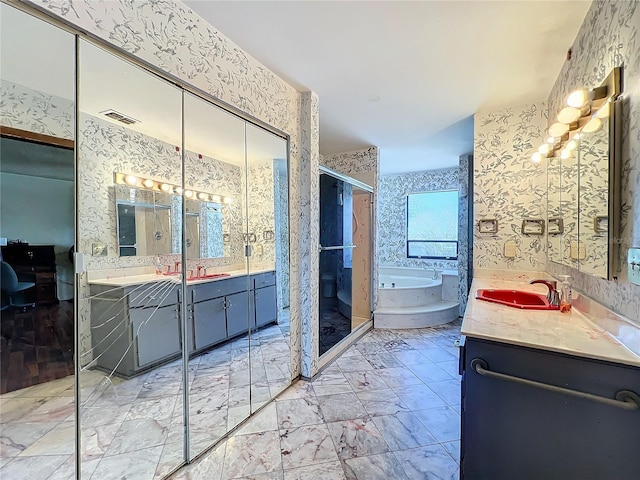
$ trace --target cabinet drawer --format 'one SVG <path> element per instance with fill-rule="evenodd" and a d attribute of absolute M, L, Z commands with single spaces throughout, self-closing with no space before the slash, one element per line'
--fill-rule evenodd
<path fill-rule="evenodd" d="M 176 285 L 163 282 L 154 282 L 138 286 L 136 287 L 128 287 L 125 290 L 130 308 L 159 307 L 164 307 L 176 304 L 178 300 L 177 291 L 180 287 Z"/>
<path fill-rule="evenodd" d="M 257 289 L 273 285 L 275 285 L 276 281 L 276 277 L 275 272 L 266 272 L 264 273 L 252 275 L 252 280 L 251 284 L 252 288 Z"/>
<path fill-rule="evenodd" d="M 245 276 L 227 279 L 217 280 L 197 285 L 189 288 L 192 290 L 192 301 L 195 303 L 204 301 L 244 291 L 247 291 L 247 277 Z"/>

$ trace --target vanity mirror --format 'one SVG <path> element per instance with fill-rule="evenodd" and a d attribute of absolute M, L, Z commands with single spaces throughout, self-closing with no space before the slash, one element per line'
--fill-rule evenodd
<path fill-rule="evenodd" d="M 621 81 L 622 69 L 616 66 L 601 85 L 589 91 L 582 89 L 574 91 L 567 99 L 567 104 L 558 114 L 554 123 L 550 126 L 545 144 L 534 154 L 533 161 L 539 161 L 546 156 L 548 163 L 548 257 L 551 261 L 575 268 L 588 274 L 612 280 L 616 274 L 620 204 L 619 194 L 620 170 L 619 160 L 620 138 Z"/>
<path fill-rule="evenodd" d="M 114 186 L 117 220 L 117 246 L 119 256 L 142 256 L 178 254 L 182 253 L 182 224 L 180 220 L 182 213 L 182 196 L 168 193 L 152 188 L 141 188 L 117 184 Z M 208 201 L 186 200 L 185 211 L 186 245 L 190 258 L 219 258 L 225 256 L 223 245 L 224 210 L 225 204 Z M 191 192 L 191 196 L 199 196 L 203 198 L 214 198 L 231 203 L 231 198 L 202 193 Z M 116 173 L 116 182 L 121 178 L 132 177 Z"/>

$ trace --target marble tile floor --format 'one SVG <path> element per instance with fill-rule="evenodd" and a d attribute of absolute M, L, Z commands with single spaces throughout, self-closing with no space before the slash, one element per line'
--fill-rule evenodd
<path fill-rule="evenodd" d="M 130 379 L 109 378 L 97 370 L 82 371 L 80 383 L 82 403 L 81 409 L 82 467 L 83 479 L 119 479 L 150 480 L 164 477 L 182 462 L 183 422 L 182 366 L 179 360 Z M 279 315 L 279 323 L 254 332 L 249 340 L 248 336 L 241 337 L 189 361 L 189 373 L 191 454 L 197 454 L 210 445 L 290 384 L 290 355 L 288 310 Z M 0 479 L 63 480 L 74 478 L 74 376 L 8 393 L 0 397 Z"/>
<path fill-rule="evenodd" d="M 410 330 L 371 330 L 310 383 L 300 379 L 225 441 L 196 461 L 173 475 L 172 480 L 276 479 L 281 480 L 381 480 L 458 479 L 459 472 L 460 424 L 460 378 L 458 374 L 457 348 L 452 345 L 460 333 L 460 322 L 456 321 L 444 326 Z"/>

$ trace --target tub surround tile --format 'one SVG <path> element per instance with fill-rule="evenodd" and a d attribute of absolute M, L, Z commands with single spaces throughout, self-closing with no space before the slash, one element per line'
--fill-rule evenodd
<path fill-rule="evenodd" d="M 459 477 L 459 470 L 458 465 L 441 445 L 430 445 L 428 446 L 395 452 L 395 456 L 401 464 L 408 477 L 412 479 L 422 478 L 444 480 L 457 480 Z"/>

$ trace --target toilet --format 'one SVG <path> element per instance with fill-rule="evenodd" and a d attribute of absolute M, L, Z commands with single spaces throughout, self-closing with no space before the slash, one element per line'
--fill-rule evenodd
<path fill-rule="evenodd" d="M 328 298 L 335 297 L 336 293 L 336 276 L 331 274 L 322 274 L 320 278 L 321 280 L 323 297 Z"/>

